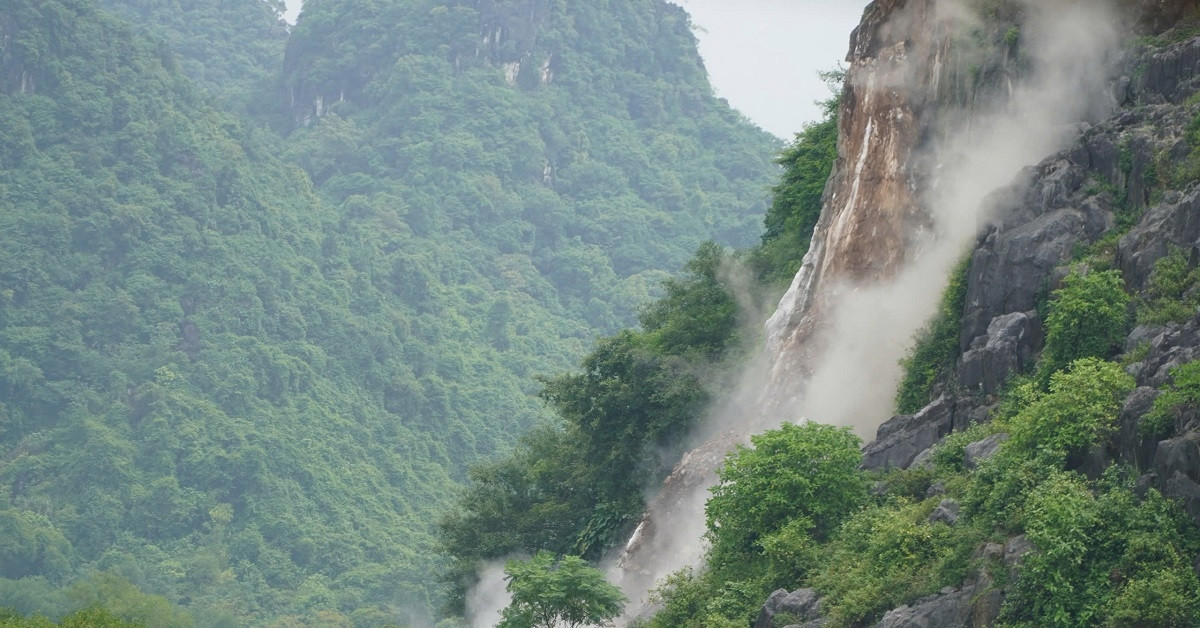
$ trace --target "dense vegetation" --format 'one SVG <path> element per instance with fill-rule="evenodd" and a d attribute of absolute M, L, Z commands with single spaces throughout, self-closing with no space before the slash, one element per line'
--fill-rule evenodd
<path fill-rule="evenodd" d="M 644 490 L 667 473 L 681 454 L 682 437 L 701 420 L 710 399 L 722 393 L 721 373 L 744 358 L 748 341 L 758 341 L 757 334 L 746 332 L 759 326 L 739 307 L 738 294 L 778 294 L 780 278 L 795 262 L 779 251 L 806 251 L 821 208 L 819 190 L 828 178 L 835 158 L 836 100 L 827 107 L 826 119 L 800 132 L 779 161 L 787 168 L 765 222 L 788 227 L 767 231 L 758 247 L 731 253 L 712 243 L 703 244 L 685 267 L 685 274 L 664 283 L 664 295 L 641 310 L 639 330 L 626 330 L 599 341 L 581 363 L 581 371 L 547 379 L 542 394 L 561 421 L 560 426 L 540 429 L 523 438 L 511 455 L 472 469 L 470 484 L 441 524 L 441 540 L 452 561 L 447 577 L 459 592 L 449 609 L 461 611 L 462 596 L 484 561 L 514 554 L 546 551 L 594 559 L 626 537 L 643 509 Z"/>
<path fill-rule="evenodd" d="M 708 300 L 727 253 L 707 244 L 683 278 L 659 286 L 705 240 L 745 245 L 761 215 L 775 142 L 711 95 L 683 12 L 651 0 L 595 8 L 585 3 L 309 2 L 280 70 L 277 7 L 254 0 L 213 3 L 103 2 L 135 28 L 84 0 L 15 0 L 0 8 L 0 486 L 0 604 L 61 618 L 87 602 L 67 594 L 76 583 L 108 576 L 187 607 L 197 625 L 377 625 L 427 616 L 441 592 L 428 576 L 439 561 L 431 526 L 472 464 L 509 450 L 517 434 L 551 421 L 533 376 L 566 370 L 598 336 L 631 324 L 636 310 L 657 293 L 673 304 Z M 694 355 L 722 352 L 737 312 L 729 301 L 720 312 L 686 324 L 670 309 L 646 310 L 646 331 L 616 337 L 594 366 L 670 383 Z M 510 43 L 470 61 L 444 42 L 477 45 L 488 22 L 532 14 L 543 20 L 516 30 L 555 55 L 552 80 L 505 80 Z M 620 449 L 642 435 L 633 426 L 587 443 L 589 458 L 536 472 L 573 474 L 579 464 L 625 464 Z M 336 77 L 358 80 L 296 128 L 292 97 L 318 95 Z M 545 387 L 550 406 L 600 426 L 606 417 L 582 411 L 564 375 Z M 630 477 L 595 486 L 623 517 Z M 652 438 L 668 441 L 688 419 L 683 411 L 659 415 Z M 661 407 L 699 403 L 701 386 L 673 386 Z M 555 442 L 556 427 L 541 427 L 528 442 Z M 612 530 L 595 514 L 597 539 Z"/>
<path fill-rule="evenodd" d="M 1001 613 L 1004 626 L 1194 626 L 1200 619 L 1200 583 L 1191 561 L 1200 549 L 1200 533 L 1178 506 L 1151 489 L 1135 494 L 1131 471 L 1118 465 L 1102 471 L 1080 468 L 1087 451 L 1115 446 L 1117 413 L 1134 380 L 1110 359 L 1113 329 L 1126 330 L 1125 303 L 1119 275 L 1108 271 L 1070 274 L 1050 304 L 1056 326 L 1086 311 L 1091 324 L 1068 323 L 1081 333 L 1049 333 L 1043 359 L 1100 352 L 1098 356 L 1077 357 L 1044 380 L 1032 374 L 1010 385 L 991 421 L 947 438 L 934 452 L 931 465 L 876 476 L 857 470 L 860 455 L 854 438 L 822 425 L 789 426 L 754 438 L 755 448 L 732 453 L 708 506 L 710 549 L 705 568 L 677 573 L 662 584 L 657 592 L 665 608 L 645 624 L 649 627 L 745 626 L 774 588 L 814 587 L 823 598 L 823 612 L 835 626 L 869 625 L 888 610 L 985 572 L 1000 587 L 1012 577 L 1006 566 L 979 548 L 1023 533 L 1036 550 L 1025 558 Z M 1194 409 L 1200 398 L 1194 363 L 1183 366 L 1147 421 Z M 974 470 L 963 466 L 965 444 L 1002 432 L 1010 436 L 997 453 Z M 953 525 L 929 516 L 944 498 L 961 502 L 961 516 Z M 786 494 L 795 497 L 782 508 L 773 508 Z M 878 483 L 868 497 L 867 482 Z"/>

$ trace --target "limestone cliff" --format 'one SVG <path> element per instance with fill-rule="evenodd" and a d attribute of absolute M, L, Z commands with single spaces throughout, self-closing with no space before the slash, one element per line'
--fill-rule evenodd
<path fill-rule="evenodd" d="M 744 441 L 748 430 L 789 420 L 845 421 L 811 398 L 832 397 L 861 433 L 872 434 L 885 415 L 899 369 L 889 370 L 927 316 L 954 260 L 970 252 L 966 306 L 960 325 L 959 357 L 953 373 L 938 383 L 939 397 L 920 413 L 889 420 L 866 450 L 868 465 L 906 467 L 947 434 L 987 418 L 991 396 L 1042 349 L 1041 318 L 1036 308 L 1080 250 L 1115 232 L 1118 212 L 1147 211 L 1120 244 L 1118 259 L 1133 293 L 1143 290 L 1152 263 L 1167 253 L 1166 241 L 1200 250 L 1191 204 L 1195 186 L 1152 193 L 1148 177 L 1163 160 L 1183 160 L 1192 150 L 1183 139 L 1190 115 L 1182 103 L 1195 92 L 1200 68 L 1200 40 L 1188 41 L 1183 29 L 1153 39 L 1153 46 L 1130 44 L 1173 28 L 1198 10 L 1194 0 L 1097 3 L 1012 1 L 876 0 L 851 38 L 848 73 L 842 97 L 837 162 L 825 190 L 822 214 L 802 266 L 767 327 L 766 388 L 758 399 L 759 421 L 739 423 L 704 444 L 679 464 L 618 562 L 620 576 L 641 581 L 699 557 L 698 529 L 673 515 L 686 505 L 704 503 L 685 487 L 712 485 L 714 452 Z M 1190 464 L 1199 432 L 1180 431 L 1162 445 L 1147 443 L 1139 450 L 1145 470 L 1156 464 L 1164 491 L 1196 502 L 1188 507 L 1200 514 L 1200 465 Z M 1152 385 L 1162 382 L 1167 368 L 1195 353 L 1194 321 L 1185 327 L 1136 331 L 1152 348 L 1139 378 Z M 912 617 L 940 613 L 959 626 L 971 617 L 975 582 L 909 613 L 890 615 L 889 625 L 934 625 Z M 824 377 L 831 364 L 842 371 L 840 379 Z M 870 329 L 894 318 L 886 334 Z M 659 553 L 665 536 L 670 550 Z M 853 345 L 858 334 L 867 346 Z"/>

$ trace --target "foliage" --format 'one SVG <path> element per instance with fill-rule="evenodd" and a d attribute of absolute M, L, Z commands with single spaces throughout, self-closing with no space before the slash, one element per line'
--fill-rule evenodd
<path fill-rule="evenodd" d="M 965 576 L 971 556 L 983 535 L 969 526 L 950 527 L 942 523 L 930 524 L 927 519 L 935 503 L 900 503 L 891 506 L 870 508 L 860 511 L 846 521 L 829 547 L 830 556 L 824 569 L 811 581 L 824 596 L 824 612 L 838 625 L 860 625 L 890 609 L 948 586 L 958 585 Z"/>
<path fill-rule="evenodd" d="M 1181 423 L 1180 418 L 1187 412 L 1194 411 L 1200 404 L 1200 362 L 1190 362 L 1171 369 L 1171 381 L 1163 387 L 1162 393 L 1155 399 L 1152 409 L 1140 420 L 1139 431 L 1145 436 L 1165 438 Z"/>
<path fill-rule="evenodd" d="M 457 68 L 442 45 L 469 37 L 473 51 L 482 26 L 528 6 L 469 8 L 454 2 L 374 3 L 310 0 L 281 67 L 277 4 L 252 0 L 159 2 L 103 0 L 133 27 L 85 0 L 13 0 L 0 9 L 0 372 L 0 525 L 15 536 L 0 538 L 0 591 L 19 593 L 32 613 L 93 571 L 115 571 L 143 589 L 186 604 L 198 622 L 235 624 L 423 621 L 442 593 L 429 575 L 441 563 L 432 528 L 472 464 L 509 451 L 519 433 L 550 419 L 530 376 L 568 368 L 597 336 L 630 324 L 667 275 L 701 242 L 749 243 L 763 207 L 776 143 L 713 97 L 682 13 L 647 0 L 604 7 L 551 3 L 537 40 L 555 46 L 555 82 L 508 84 L 492 57 Z M 620 500 L 601 513 L 574 501 L 568 546 L 587 528 L 598 547 L 634 507 Z M 363 77 L 342 103 L 301 125 L 291 115 L 328 77 Z M 646 357 L 637 345 L 613 348 L 632 374 L 682 372 L 686 358 Z M 276 126 L 295 131 L 286 138 L 213 106 L 242 112 L 247 89 L 259 94 L 253 111 L 278 111 Z M 691 400 L 693 379 L 664 377 L 672 399 Z M 286 89 L 265 88 L 264 78 L 286 73 Z"/>
<path fill-rule="evenodd" d="M 1200 617 L 1200 582 L 1190 563 L 1200 540 L 1195 529 L 1177 507 L 1152 489 L 1140 502 L 1119 477 L 1119 472 L 1107 474 L 1095 495 L 1080 474 L 1059 472 L 1048 477 L 1030 496 L 1026 511 L 1027 536 L 1039 550 L 1026 558 L 1015 587 L 1005 604 L 1003 619 L 1013 626 L 1193 626 Z"/>
<path fill-rule="evenodd" d="M 273 76 L 282 62 L 289 29 L 282 19 L 283 3 L 279 0 L 265 0 L 215 3 L 202 0 L 180 0 L 170 3 L 159 0 L 97 0 L 100 6 L 128 22 L 149 38 L 161 40 L 172 47 L 181 69 L 197 86 L 214 95 L 227 108 L 241 110 L 248 108 L 256 94 L 273 90 Z"/>
<path fill-rule="evenodd" d="M 861 463 L 860 440 L 848 429 L 813 423 L 799 425 L 785 424 L 780 428 L 751 437 L 752 448 L 738 446 L 718 472 L 720 481 L 714 488 L 705 510 L 710 543 L 709 566 L 714 569 L 728 572 L 755 567 L 745 559 L 762 551 L 764 547 L 783 543 L 782 536 L 798 539 L 811 537 L 819 541 L 831 534 L 845 517 L 860 507 L 866 500 L 866 480 L 857 467 Z"/>
<path fill-rule="evenodd" d="M 1142 325 L 1155 325 L 1184 322 L 1193 316 L 1200 305 L 1200 291 L 1194 290 L 1200 281 L 1200 270 L 1195 269 L 1182 248 L 1171 247 L 1168 254 L 1156 261 L 1148 282 L 1145 295 L 1138 301 L 1137 322 Z"/>
<path fill-rule="evenodd" d="M 1135 387 L 1135 381 L 1116 364 L 1094 358 L 1085 358 L 1073 362 L 1067 371 L 1055 373 L 1051 378 L 1048 392 L 1033 399 L 1009 421 L 1007 427 L 1012 437 L 1011 446 L 1053 459 L 1064 459 L 1069 455 L 1082 453 L 1111 437 L 1116 426 L 1116 419 L 1126 395 Z"/>
<path fill-rule="evenodd" d="M 966 296 L 967 278 L 971 260 L 969 256 L 960 261 L 951 274 L 949 283 L 943 292 L 934 318 L 928 326 L 916 334 L 914 345 L 909 354 L 901 360 L 904 373 L 896 395 L 896 411 L 901 414 L 911 414 L 917 412 L 930 402 L 935 384 L 953 370 L 959 351 L 958 331 Z"/>
<path fill-rule="evenodd" d="M 148 624 L 143 622 L 122 620 L 107 609 L 101 606 L 90 606 L 71 613 L 56 622 L 42 616 L 25 617 L 11 611 L 0 608 L 0 628 L 50 628 L 56 626 L 67 628 L 145 628 L 149 626 L 170 626 L 174 624 Z"/>
<path fill-rule="evenodd" d="M 1046 321 L 1046 341 L 1041 363 L 1042 380 L 1047 381 L 1052 374 L 1067 367 L 1073 361 L 1085 357 L 1109 358 L 1124 339 L 1129 320 L 1127 309 L 1130 298 L 1124 291 L 1120 272 L 1116 270 L 1082 273 L 1077 270 L 1064 277 L 1061 287 L 1053 292 Z"/>
<path fill-rule="evenodd" d="M 788 284 L 798 270 L 807 251 L 822 208 L 823 192 L 836 158 L 838 127 L 837 108 L 838 98 L 828 104 L 826 116 L 821 121 L 807 124 L 776 160 L 785 169 L 780 183 L 773 188 L 772 204 L 767 213 L 761 245 L 754 251 L 752 259 L 762 281 L 769 284 Z"/>
<path fill-rule="evenodd" d="M 550 552 L 540 552 L 528 561 L 509 561 L 504 569 L 508 580 L 507 589 L 512 596 L 512 602 L 504 611 L 498 628 L 575 628 L 604 623 L 620 614 L 625 600 L 619 589 L 607 582 L 603 574 L 578 557 L 566 556 L 556 560 Z"/>

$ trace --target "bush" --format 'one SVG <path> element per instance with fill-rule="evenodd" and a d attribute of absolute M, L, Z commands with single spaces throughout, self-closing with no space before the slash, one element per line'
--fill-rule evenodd
<path fill-rule="evenodd" d="M 1176 426 L 1180 413 L 1186 408 L 1195 408 L 1200 402 L 1200 361 L 1187 363 L 1171 370 L 1172 380 L 1155 400 L 1153 407 L 1139 422 L 1139 431 L 1143 436 L 1166 437 Z"/>
<path fill-rule="evenodd" d="M 1200 269 L 1193 268 L 1183 250 L 1177 247 L 1172 247 L 1168 254 L 1157 261 L 1149 278 L 1146 294 L 1139 304 L 1137 312 L 1137 323 L 1142 324 L 1153 325 L 1184 322 L 1194 315 L 1200 303 L 1200 291 L 1192 291 L 1200 280 Z"/>
<path fill-rule="evenodd" d="M 560 626 L 571 628 L 604 623 L 620 614 L 626 599 L 616 587 L 605 581 L 603 574 L 578 557 L 567 556 L 557 560 L 548 552 L 540 552 L 528 561 L 509 561 L 504 568 L 509 582 L 506 589 L 512 594 L 512 602 L 503 612 L 503 619 L 497 628 L 554 628 Z"/>
<path fill-rule="evenodd" d="M 1176 505 L 1152 489 L 1140 503 L 1119 470 L 1108 472 L 1094 489 L 1080 473 L 1055 472 L 1031 494 L 1025 509 L 1025 528 L 1037 551 L 1025 558 L 1016 585 L 1006 602 L 1001 619 L 1016 626 L 1074 627 L 1099 625 L 1172 627 L 1194 626 L 1200 617 L 1200 582 L 1190 564 L 1200 545 L 1198 531 Z"/>
<path fill-rule="evenodd" d="M 831 545 L 828 566 L 812 580 L 815 586 L 825 598 L 825 612 L 838 625 L 861 625 L 877 617 L 887 610 L 935 592 L 946 586 L 960 584 L 965 576 L 972 552 L 982 539 L 979 532 L 967 526 L 950 527 L 943 524 L 929 524 L 927 520 L 934 502 L 901 504 L 897 508 L 877 507 L 861 511 L 846 521 Z"/>
<path fill-rule="evenodd" d="M 949 283 L 944 291 L 935 317 L 928 327 L 918 333 L 912 350 L 901 362 L 904 372 L 896 397 L 896 411 L 900 414 L 913 414 L 930 402 L 934 384 L 953 368 L 958 355 L 959 343 L 959 324 L 966 298 L 967 275 L 970 265 L 970 257 L 966 257 L 952 272 Z"/>
<path fill-rule="evenodd" d="M 1067 371 L 1055 373 L 1050 380 L 1049 391 L 1033 400 L 1007 423 L 1012 439 L 1008 446 L 1022 449 L 1035 454 L 1046 454 L 1051 459 L 1065 460 L 1068 455 L 1082 453 L 1110 436 L 1115 427 L 1116 419 L 1125 397 L 1135 386 L 1133 378 L 1122 371 L 1117 364 L 1093 358 L 1083 358 L 1072 363 Z"/>
<path fill-rule="evenodd" d="M 1051 374 L 1064 369 L 1073 361 L 1086 357 L 1107 358 L 1120 346 L 1126 335 L 1129 319 L 1127 312 L 1130 297 L 1125 293 L 1119 270 L 1082 274 L 1074 271 L 1063 280 L 1062 287 L 1054 292 L 1046 322 L 1046 343 L 1042 358 L 1041 381 L 1046 382 Z"/>
<path fill-rule="evenodd" d="M 714 489 L 706 508 L 708 536 L 711 543 L 710 564 L 716 571 L 748 566 L 747 557 L 761 556 L 764 542 L 795 548 L 802 544 L 796 537 L 810 536 L 820 540 L 828 537 L 845 517 L 860 507 L 867 498 L 866 475 L 857 469 L 861 461 L 860 440 L 848 429 L 813 423 L 801 425 L 785 424 L 782 428 L 751 437 L 753 448 L 739 446 L 728 458 L 723 468 L 719 470 L 720 483 Z"/>

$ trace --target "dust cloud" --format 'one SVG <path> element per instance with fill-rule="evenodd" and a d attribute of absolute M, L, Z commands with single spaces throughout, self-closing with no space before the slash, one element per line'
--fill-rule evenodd
<path fill-rule="evenodd" d="M 921 157 L 932 166 L 921 200 L 930 220 L 912 233 L 906 263 L 888 279 L 867 284 L 819 284 L 824 311 L 805 311 L 815 300 L 812 295 L 794 294 L 779 306 L 798 310 L 775 319 L 805 323 L 804 317 L 821 316 L 821 352 L 805 381 L 790 384 L 798 393 L 782 410 L 763 417 L 763 384 L 771 355 L 754 359 L 744 374 L 738 393 L 714 409 L 707 433 L 714 436 L 682 462 L 663 489 L 651 500 L 647 518 L 609 573 L 633 601 L 624 622 L 648 611 L 646 587 L 678 569 L 699 564 L 703 555 L 704 504 L 723 450 L 747 441 L 749 434 L 787 422 L 813 421 L 850 427 L 867 440 L 891 413 L 895 388 L 902 374 L 898 363 L 912 345 L 914 335 L 933 315 L 951 268 L 965 255 L 997 204 L 992 196 L 1011 184 L 1022 171 L 1064 147 L 1080 133 L 1080 123 L 1100 117 L 1116 106 L 1110 71 L 1120 50 L 1119 16 L 1113 4 L 1100 0 L 1026 0 L 1020 3 L 1025 18 L 1019 36 L 1027 70 L 998 94 L 994 102 L 948 112 L 939 120 Z M 979 25 L 978 9 L 968 2 L 944 0 L 938 4 L 938 17 L 953 22 L 964 33 Z M 878 83 L 888 89 L 912 77 L 911 67 Z M 823 244 L 814 240 L 812 255 L 822 255 Z M 778 337 L 779 329 L 768 329 L 768 337 Z"/>

